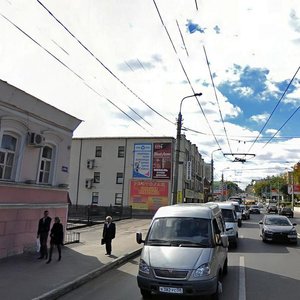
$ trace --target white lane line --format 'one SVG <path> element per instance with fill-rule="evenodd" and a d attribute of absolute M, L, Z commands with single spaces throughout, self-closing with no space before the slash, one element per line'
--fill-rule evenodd
<path fill-rule="evenodd" d="M 244 256 L 240 256 L 239 263 L 239 298 L 237 299 L 242 300 L 246 300 L 246 292 L 245 275 L 245 258 Z"/>

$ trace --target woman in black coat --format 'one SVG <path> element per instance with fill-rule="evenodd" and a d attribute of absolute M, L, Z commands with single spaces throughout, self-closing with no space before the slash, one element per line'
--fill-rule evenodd
<path fill-rule="evenodd" d="M 115 223 L 112 222 L 112 218 L 111 216 L 107 216 L 106 218 L 106 222 L 104 224 L 102 237 L 105 243 L 106 247 L 106 255 L 111 255 L 112 247 L 112 239 L 116 238 L 115 237 L 116 231 L 116 227 Z"/>
<path fill-rule="evenodd" d="M 61 259 L 61 245 L 63 245 L 63 226 L 60 222 L 60 221 L 59 217 L 55 217 L 55 222 L 52 227 L 50 235 L 51 238 L 50 243 L 50 249 L 49 258 L 47 262 L 47 264 L 51 262 L 53 249 L 54 245 L 58 246 L 57 247 L 59 256 L 58 261 L 62 260 Z"/>

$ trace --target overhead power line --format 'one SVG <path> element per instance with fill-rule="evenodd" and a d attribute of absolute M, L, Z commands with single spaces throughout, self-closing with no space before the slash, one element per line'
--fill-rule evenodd
<path fill-rule="evenodd" d="M 104 98 L 105 99 L 121 112 L 125 115 L 140 127 L 146 131 L 146 132 L 150 133 L 147 129 L 140 124 L 134 119 L 119 107 L 112 101 L 106 97 L 97 92 L 96 90 L 86 83 L 82 77 L 74 71 L 62 61 L 59 59 L 28 34 L 4 15 L 0 13 L 0 15 L 12 25 L 16 28 L 42 49 L 68 70 L 74 74 L 77 77 L 90 89 L 98 95 Z"/>
<path fill-rule="evenodd" d="M 223 115 L 222 114 L 218 97 L 216 91 L 216 89 L 213 78 L 210 66 L 210 62 L 209 64 L 207 53 L 204 44 L 203 46 L 204 53 L 205 55 L 206 61 L 210 76 L 214 92 L 216 101 L 217 103 L 220 116 L 223 126 L 223 127 L 227 141 L 231 154 L 232 152 L 232 151 L 228 136 L 224 121 Z"/>
<path fill-rule="evenodd" d="M 265 123 L 254 141 L 250 147 L 248 151 L 249 153 L 250 151 L 254 145 L 264 129 L 273 115 L 278 106 L 286 94 L 289 88 L 297 74 L 300 68 L 300 66 L 299 66 L 293 76 L 280 98 L 276 105 L 275 106 L 269 117 Z M 277 131 L 276 133 L 273 137 L 278 133 Z M 270 142 L 272 139 L 271 137 Z M 267 145 L 269 143 L 268 141 Z M 266 146 L 265 144 L 264 148 Z"/>
<path fill-rule="evenodd" d="M 111 71 L 109 67 L 108 67 L 95 55 L 88 49 L 88 47 L 83 44 L 66 26 L 56 17 L 54 15 L 41 1 L 37 0 L 37 1 L 55 20 L 58 23 L 79 43 L 98 63 L 122 85 L 133 95 L 151 110 L 162 118 L 170 123 L 175 124 L 156 110 L 152 107 L 123 82 L 116 74 Z M 143 119 L 146 122 L 152 127 L 152 125 L 145 120 Z"/>
<path fill-rule="evenodd" d="M 168 37 L 174 51 L 177 57 L 178 61 L 187 80 L 190 86 L 193 93 L 194 94 L 196 94 L 196 92 L 193 87 L 185 69 L 181 60 L 178 55 L 177 51 L 172 39 L 160 13 L 160 12 L 155 0 L 153 0 L 154 5 L 156 9 L 158 15 L 166 33 Z M 198 99 L 198 97 L 195 97 L 202 113 L 206 121 L 218 147 L 221 148 L 221 147 L 211 126 L 209 122 L 201 104 Z"/>
<path fill-rule="evenodd" d="M 269 144 L 269 143 L 280 131 L 288 122 L 297 112 L 300 108 L 300 106 L 297 107 L 297 108 L 292 114 L 282 125 L 276 132 L 267 142 L 263 147 L 263 148 Z"/>

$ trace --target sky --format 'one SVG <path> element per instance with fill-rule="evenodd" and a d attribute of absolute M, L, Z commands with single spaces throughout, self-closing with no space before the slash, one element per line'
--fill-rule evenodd
<path fill-rule="evenodd" d="M 224 179 L 235 182 L 244 189 L 251 181 L 286 172 L 300 160 L 300 111 L 300 58 L 300 7 L 296 0 L 225 0 L 25 0 L 0 0 L 0 79 L 84 121 L 74 132 L 74 137 L 127 137 L 132 136 L 155 137 L 176 137 L 176 122 L 180 111 L 183 119 L 182 132 L 197 148 L 207 163 L 214 159 L 215 180 L 220 180 L 223 173 Z M 203 95 L 194 97 L 195 92 Z"/>

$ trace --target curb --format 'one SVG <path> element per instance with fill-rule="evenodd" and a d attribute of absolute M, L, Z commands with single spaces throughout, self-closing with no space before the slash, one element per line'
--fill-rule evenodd
<path fill-rule="evenodd" d="M 83 275 L 52 290 L 37 297 L 31 300 L 52 300 L 56 299 L 79 287 L 89 281 L 110 270 L 117 266 L 121 265 L 129 260 L 138 256 L 141 253 L 142 249 L 143 248 L 133 251 L 115 259 L 111 262 L 102 266 Z"/>

